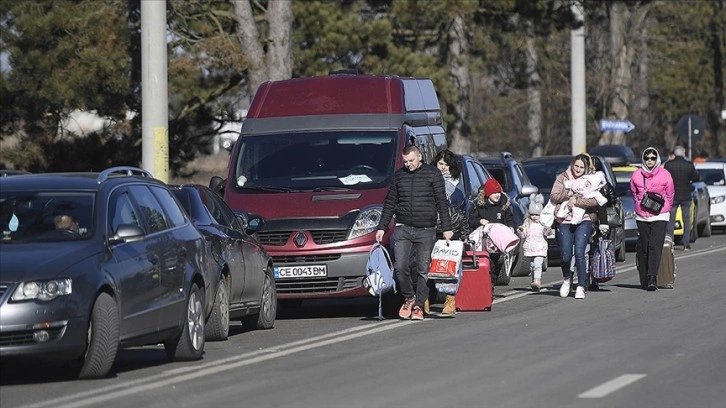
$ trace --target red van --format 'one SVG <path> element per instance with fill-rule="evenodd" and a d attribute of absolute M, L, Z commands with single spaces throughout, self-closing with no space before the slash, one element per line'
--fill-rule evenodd
<path fill-rule="evenodd" d="M 258 238 L 273 260 L 278 299 L 297 299 L 368 296 L 368 292 L 361 285 L 370 248 L 375 241 L 375 229 L 380 219 L 383 203 L 395 169 L 402 166 L 402 150 L 406 144 L 417 144 L 428 163 L 439 150 L 446 148 L 446 137 L 442 126 L 440 107 L 432 81 L 428 79 L 342 74 L 263 83 L 257 91 L 242 126 L 240 135 L 231 152 L 228 177 L 224 186 L 224 197 L 231 207 L 265 217 L 265 226 Z"/>

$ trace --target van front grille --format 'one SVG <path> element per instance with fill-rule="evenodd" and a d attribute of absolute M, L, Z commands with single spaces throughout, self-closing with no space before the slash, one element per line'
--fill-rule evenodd
<path fill-rule="evenodd" d="M 340 258 L 340 254 L 332 254 L 328 255 L 314 255 L 298 256 L 294 255 L 286 256 L 273 256 L 272 258 L 275 265 L 285 264 L 289 264 L 296 263 L 294 264 L 309 263 L 318 263 L 322 262 L 338 260 Z"/>
<path fill-rule="evenodd" d="M 314 242 L 319 245 L 341 242 L 345 241 L 348 235 L 348 230 L 311 230 L 309 232 L 312 237 Z M 275 246 L 284 246 L 293 234 L 298 231 L 288 230 L 286 231 L 262 231 L 258 233 L 259 240 L 262 245 Z"/>
<path fill-rule="evenodd" d="M 316 279 L 292 280 L 288 281 L 284 280 L 276 280 L 276 289 L 278 293 L 289 294 L 312 293 L 326 293 L 337 292 L 356 288 L 361 285 L 362 277 L 340 277 L 314 280 Z"/>

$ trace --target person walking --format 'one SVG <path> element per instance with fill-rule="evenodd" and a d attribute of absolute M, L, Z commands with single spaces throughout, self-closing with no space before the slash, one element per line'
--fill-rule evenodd
<path fill-rule="evenodd" d="M 452 222 L 453 239 L 458 240 L 467 235 L 466 230 L 465 210 L 464 206 L 465 196 L 460 181 L 461 172 L 460 163 L 460 158 L 454 153 L 447 149 L 439 152 L 432 161 L 431 164 L 436 166 L 442 174 L 444 178 L 450 217 Z M 449 316 L 455 315 L 456 311 L 455 295 L 446 294 L 442 314 Z M 440 226 L 437 230 L 437 239 L 442 239 L 442 232 Z M 428 301 L 424 305 L 424 312 L 429 313 L 428 306 Z"/>
<path fill-rule="evenodd" d="M 436 167 L 422 162 L 422 154 L 416 146 L 408 145 L 402 151 L 403 167 L 395 171 L 393 180 L 385 199 L 380 221 L 376 233 L 376 241 L 381 242 L 389 224 L 395 214 L 396 224 L 393 235 L 394 267 L 404 300 L 399 312 L 399 318 L 406 319 L 420 320 L 424 319 L 423 306 L 429 294 L 427 282 L 432 250 L 436 239 L 436 222 L 440 219 L 444 239 L 449 241 L 453 235 L 446 197 L 446 190 L 442 174 Z M 415 265 L 412 271 L 411 254 L 415 254 Z M 414 273 L 416 281 L 416 288 L 414 293 Z"/>
<path fill-rule="evenodd" d="M 673 151 L 675 157 L 664 164 L 664 168 L 669 172 L 673 180 L 675 190 L 675 194 L 672 206 L 670 210 L 670 218 L 667 229 L 667 235 L 672 243 L 673 242 L 675 225 L 675 218 L 678 207 L 681 208 L 683 223 L 683 250 L 686 251 L 690 250 L 690 232 L 692 227 L 690 213 L 691 215 L 692 195 L 691 197 L 692 183 L 701 179 L 693 163 L 685 158 L 685 148 L 681 146 L 676 146 Z"/>
<path fill-rule="evenodd" d="M 560 296 L 564 298 L 569 297 L 572 276 L 571 263 L 574 257 L 578 280 L 575 295 L 575 299 L 585 299 L 585 286 L 587 279 L 587 248 L 593 233 L 593 223 L 596 218 L 596 210 L 598 203 L 596 199 L 583 197 L 564 185 L 572 186 L 576 180 L 588 174 L 593 174 L 593 168 L 590 156 L 586 154 L 578 154 L 573 159 L 569 167 L 557 176 L 551 191 L 550 200 L 553 204 L 560 206 L 565 205 L 571 208 L 576 206 L 585 210 L 585 216 L 579 224 L 571 224 L 571 212 L 565 219 L 557 218 L 556 237 L 561 255 L 561 268 L 563 276 L 563 282 L 560 288 Z"/>
<path fill-rule="evenodd" d="M 660 166 L 661 158 L 656 148 L 648 147 L 642 153 L 643 166 L 635 171 L 631 177 L 630 186 L 635 205 L 636 222 L 639 234 L 638 239 L 637 252 L 639 272 L 643 271 L 646 273 L 640 273 L 641 279 L 641 288 L 651 291 L 657 290 L 657 276 L 665 240 L 667 227 L 670 217 L 669 213 L 674 201 L 675 192 L 673 179 L 669 171 L 665 168 Z M 664 201 L 663 205 L 658 213 L 649 212 L 646 208 L 641 205 L 646 193 L 658 194 Z"/>
<path fill-rule="evenodd" d="M 539 292 L 541 288 L 541 282 L 543 266 L 547 255 L 548 245 L 546 238 L 552 228 L 541 225 L 539 220 L 544 204 L 544 197 L 540 194 L 531 194 L 528 209 L 528 216 L 522 226 L 518 227 L 518 234 L 523 241 L 523 252 L 525 257 L 531 257 L 530 268 L 532 278 L 531 289 L 534 292 Z"/>
<path fill-rule="evenodd" d="M 475 207 L 471 212 L 468 219 L 470 230 L 477 232 L 478 237 L 482 237 L 482 231 L 483 227 L 490 223 L 498 223 L 506 225 L 513 231 L 515 226 L 513 216 L 513 211 L 511 207 L 511 202 L 508 196 L 504 194 L 501 186 L 495 178 L 489 178 L 482 187 L 480 187 Z M 492 284 L 492 297 L 494 292 L 493 289 L 503 266 L 505 258 L 499 253 L 490 253 L 490 259 L 491 267 L 490 272 Z"/>

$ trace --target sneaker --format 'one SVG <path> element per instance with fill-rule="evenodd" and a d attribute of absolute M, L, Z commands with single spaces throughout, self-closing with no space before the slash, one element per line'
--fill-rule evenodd
<path fill-rule="evenodd" d="M 424 318 L 423 309 L 420 307 L 417 306 L 413 308 L 413 311 L 411 315 L 411 319 L 414 320 L 423 320 Z"/>
<path fill-rule="evenodd" d="M 571 286 L 569 277 L 563 281 L 563 282 L 560 288 L 560 296 L 564 298 L 568 297 L 570 292 L 570 286 Z"/>
<path fill-rule="evenodd" d="M 412 313 L 412 309 L 414 302 L 415 298 L 411 297 L 404 300 L 404 302 L 399 311 L 399 317 L 402 319 L 408 319 L 410 318 Z"/>
<path fill-rule="evenodd" d="M 534 279 L 531 284 L 531 290 L 534 292 L 539 292 L 541 288 L 541 279 Z"/>
<path fill-rule="evenodd" d="M 582 286 L 577 286 L 575 294 L 575 299 L 584 299 L 585 297 L 585 288 Z"/>
<path fill-rule="evenodd" d="M 655 276 L 650 276 L 649 279 L 647 289 L 647 291 L 656 291 L 657 289 L 657 280 Z"/>
<path fill-rule="evenodd" d="M 685 251 L 690 251 L 691 249 L 690 245 L 685 245 L 683 249 Z"/>

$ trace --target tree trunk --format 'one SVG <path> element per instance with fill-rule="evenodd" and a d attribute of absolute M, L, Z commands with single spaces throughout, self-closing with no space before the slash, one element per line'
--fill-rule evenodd
<path fill-rule="evenodd" d="M 638 46 L 638 31 L 644 28 L 644 23 L 649 7 L 645 5 L 636 5 L 632 11 L 628 9 L 627 5 L 621 1 L 616 1 L 610 4 L 610 29 L 611 59 L 613 63 L 610 82 L 614 86 L 610 103 L 609 115 L 614 119 L 623 120 L 627 119 L 632 105 L 633 95 L 632 91 L 634 62 Z M 615 132 L 604 132 L 599 141 L 599 144 L 625 144 L 625 133 L 621 131 Z"/>
<path fill-rule="evenodd" d="M 262 83 L 269 80 L 290 79 L 292 72 L 291 33 L 293 16 L 291 0 L 272 0 L 268 1 L 267 18 L 269 29 L 269 35 L 266 40 L 267 55 L 261 40 L 254 17 L 250 0 L 232 0 L 235 15 L 237 35 L 242 51 L 248 57 L 249 63 L 248 74 L 249 96 L 253 94 Z"/>
<path fill-rule="evenodd" d="M 450 112 L 454 118 L 449 124 L 447 131 L 450 138 L 450 149 L 456 153 L 463 154 L 471 152 L 471 130 L 469 124 L 469 96 L 470 92 L 469 47 L 466 25 L 462 16 L 456 15 L 449 30 L 448 63 L 450 73 L 457 90 L 457 101 L 449 107 Z"/>
<path fill-rule="evenodd" d="M 532 25 L 531 21 L 527 23 L 526 52 L 527 75 L 528 77 L 527 86 L 527 98 L 528 108 L 527 131 L 530 142 L 531 149 L 530 154 L 533 157 L 540 157 L 543 153 L 543 149 L 541 141 L 542 137 L 542 117 L 541 94 L 540 90 L 541 80 L 538 70 L 538 56 L 535 44 L 535 39 L 532 32 Z"/>

